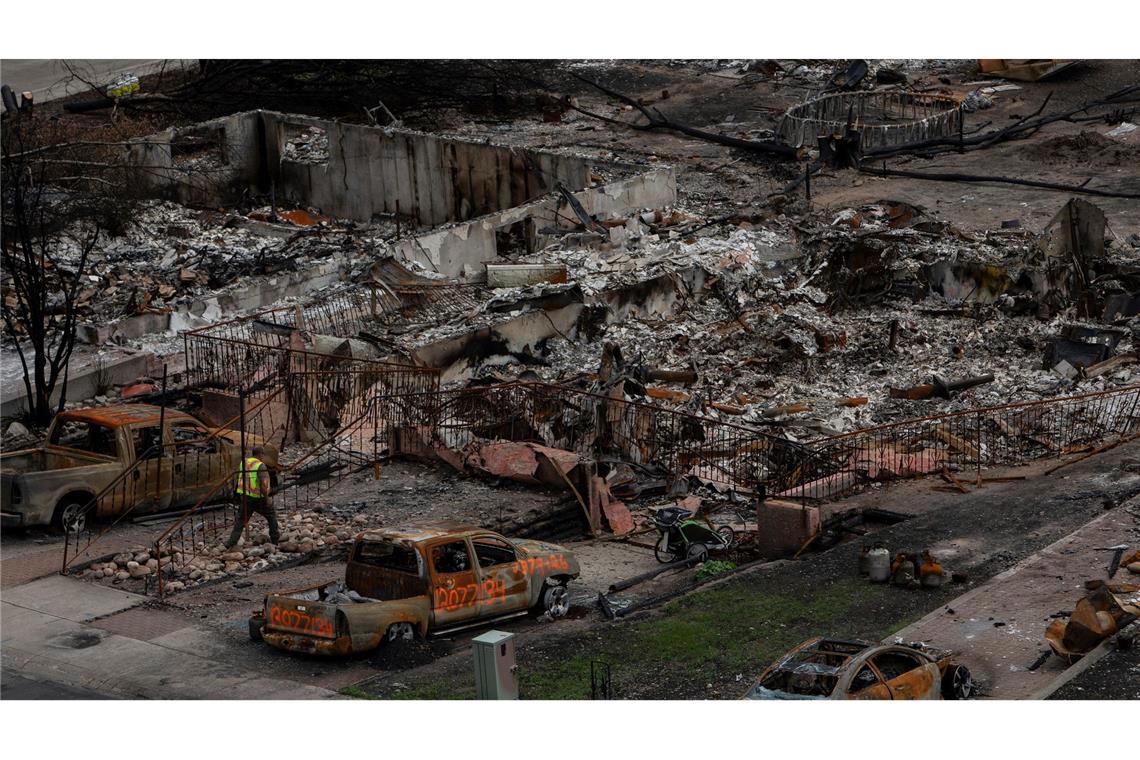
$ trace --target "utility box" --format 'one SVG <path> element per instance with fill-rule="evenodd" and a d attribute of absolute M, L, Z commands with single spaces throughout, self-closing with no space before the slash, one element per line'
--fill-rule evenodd
<path fill-rule="evenodd" d="M 518 686 L 514 634 L 493 630 L 472 639 L 474 652 L 477 699 L 490 700 L 518 700 Z"/>

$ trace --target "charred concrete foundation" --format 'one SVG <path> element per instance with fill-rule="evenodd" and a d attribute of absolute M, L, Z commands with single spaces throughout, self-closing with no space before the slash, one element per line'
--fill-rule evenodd
<path fill-rule="evenodd" d="M 136 167 L 140 192 L 190 205 L 217 207 L 232 204 L 245 196 L 262 196 L 317 209 L 328 216 L 366 222 L 378 217 L 404 219 L 413 232 L 393 242 L 392 251 L 402 261 L 414 261 L 445 276 L 477 280 L 485 278 L 484 263 L 497 260 L 501 247 L 519 244 L 527 253 L 541 248 L 552 231 L 571 229 L 579 209 L 595 218 L 666 206 L 676 200 L 676 185 L 672 170 L 589 160 L 578 156 L 449 138 L 408 130 L 346 124 L 297 115 L 256 110 L 132 141 L 127 161 Z M 438 231 L 419 233 L 424 227 L 442 227 Z"/>

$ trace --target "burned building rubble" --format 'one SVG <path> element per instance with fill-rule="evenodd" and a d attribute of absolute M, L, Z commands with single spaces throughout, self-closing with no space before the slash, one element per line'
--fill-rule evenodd
<path fill-rule="evenodd" d="M 192 509 L 146 550 L 175 590 L 344 543 L 344 534 L 360 526 L 348 512 L 331 516 L 309 509 L 318 494 L 393 457 L 416 458 L 464 475 L 516 482 L 564 494 L 558 506 L 509 524 L 517 534 L 631 535 L 648 527 L 645 511 L 692 497 L 705 512 L 788 523 L 779 553 L 822 531 L 818 504 L 892 479 L 966 472 L 1086 449 L 1113 435 L 1133 435 L 1140 247 L 1113 235 L 1097 205 L 1084 200 L 1059 201 L 1055 218 L 1042 228 L 963 229 L 937 211 L 892 198 L 813 212 L 790 197 L 764 211 L 711 217 L 679 194 L 676 170 L 658 161 L 644 164 L 274 112 L 253 111 L 132 141 L 126 155 L 148 200 L 127 234 L 100 247 L 81 302 L 81 338 L 96 347 L 153 351 L 152 392 L 159 363 L 168 363 L 202 419 L 222 428 L 236 424 L 280 444 L 284 499 L 301 523 L 278 548 L 226 559 L 214 550 L 220 527 Z M 941 96 L 927 102 L 947 135 L 958 129 L 962 114 Z M 102 567 L 92 575 L 113 580 L 122 570 Z M 898 136 L 869 137 L 882 147 Z"/>
<path fill-rule="evenodd" d="M 20 413 L 45 395 L 12 382 L 36 334 L 6 327 L 0 345 L 4 614 L 13 616 L 11 671 L 112 685 L 121 695 L 169 698 L 222 679 L 243 696 L 464 697 L 492 653 L 524 698 L 1031 699 L 1100 681 L 1128 682 L 1137 619 L 1140 518 L 1140 218 L 1136 218 L 1140 62 L 863 60 L 423 62 L 327 62 L 202 62 L 307 93 L 196 105 L 156 98 L 137 112 L 126 94 L 103 110 L 84 92 L 65 105 L 7 115 L 5 125 L 58 122 L 64 137 L 103 125 L 63 155 L 80 167 L 104 161 L 128 186 L 91 247 L 69 217 L 49 266 L 79 285 L 50 299 L 46 324 L 77 338 L 57 394 L 62 414 Z M 11 266 L 8 209 L 0 293 L 7 309 L 22 298 Z M 390 96 L 376 71 L 425 86 L 406 102 Z M 59 187 L 39 181 L 57 203 L 86 188 L 58 168 Z M 178 96 L 210 76 L 189 69 L 163 91 Z"/>
<path fill-rule="evenodd" d="M 795 544 L 821 529 L 816 504 L 876 482 L 1019 462 L 1132 431 L 1131 330 L 1080 320 L 1071 291 L 1094 304 L 1102 291 L 1073 291 L 1056 276 L 1039 236 L 1022 230 L 971 237 L 917 209 L 886 202 L 844 212 L 807 233 L 737 226 L 725 235 L 691 235 L 692 217 L 681 213 L 640 211 L 603 218 L 629 237 L 582 242 L 583 221 L 551 249 L 509 257 L 518 286 L 492 288 L 485 277 L 447 278 L 387 249 L 331 294 L 185 333 L 188 379 L 202 389 L 205 412 L 218 423 L 235 409 L 236 389 L 268 396 L 260 410 L 282 441 L 306 442 L 285 457 L 291 484 L 333 483 L 356 464 L 398 456 L 429 460 L 464 474 L 506 479 L 567 493 L 564 509 L 537 517 L 542 530 L 629 533 L 639 529 L 635 511 L 695 493 L 713 514 L 767 495 L 764 519 L 775 525 L 787 511 Z M 174 591 L 238 569 L 210 556 L 205 530 L 188 537 L 167 531 L 150 556 L 169 563 Z M 311 541 L 288 540 L 273 557 L 339 543 L 310 529 Z M 1131 258 L 1125 252 L 1093 259 L 1105 272 Z M 1084 400 L 1049 400 L 1075 390 L 1109 392 Z M 1022 405 L 975 413 L 1015 394 Z M 898 393 L 898 388 L 926 382 L 930 393 Z M 1069 343 L 1094 346 L 1080 362 Z M 1071 359 L 1075 372 L 1067 377 L 1055 365 Z M 1039 299 L 1030 314 L 1018 300 Z"/>

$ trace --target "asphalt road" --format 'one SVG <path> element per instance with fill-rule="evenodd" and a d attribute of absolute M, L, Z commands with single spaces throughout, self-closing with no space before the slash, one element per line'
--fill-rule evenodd
<path fill-rule="evenodd" d="M 18 98 L 21 91 L 32 90 L 37 104 L 89 89 L 88 85 L 74 78 L 61 59 L 5 59 L 0 62 L 0 80 L 9 85 Z M 120 74 L 129 71 L 141 75 L 159 70 L 164 63 L 164 59 L 68 59 L 68 63 L 86 80 L 100 84 L 106 84 Z M 167 65 L 174 65 L 176 61 L 170 61 Z"/>
<path fill-rule="evenodd" d="M 7 700 L 105 700 L 114 698 L 86 689 L 52 682 L 31 680 L 7 670 L 0 673 L 0 699 Z"/>

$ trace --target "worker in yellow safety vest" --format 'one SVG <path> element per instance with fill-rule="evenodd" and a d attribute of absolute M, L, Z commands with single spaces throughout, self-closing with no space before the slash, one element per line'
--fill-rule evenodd
<path fill-rule="evenodd" d="M 254 512 L 263 515 L 268 523 L 270 542 L 275 545 L 279 542 L 280 534 L 278 520 L 272 503 L 270 475 L 267 467 L 262 459 L 266 454 L 265 446 L 257 445 L 251 451 L 252 455 L 244 460 L 236 476 L 235 495 L 238 506 L 238 512 L 233 529 L 225 544 L 226 549 L 231 549 L 236 545 L 250 518 Z"/>

